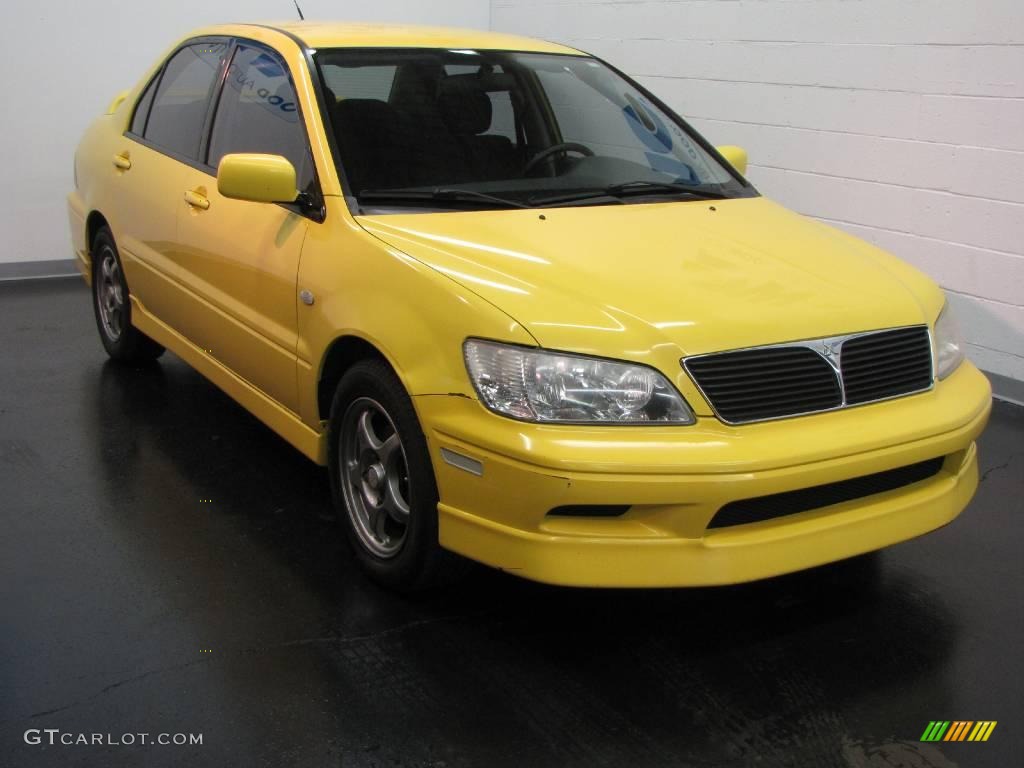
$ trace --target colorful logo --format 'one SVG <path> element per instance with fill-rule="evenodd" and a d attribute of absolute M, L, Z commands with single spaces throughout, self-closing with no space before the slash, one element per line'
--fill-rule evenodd
<path fill-rule="evenodd" d="M 988 741 L 998 721 L 930 721 L 920 739 L 923 742 L 954 741 Z"/>

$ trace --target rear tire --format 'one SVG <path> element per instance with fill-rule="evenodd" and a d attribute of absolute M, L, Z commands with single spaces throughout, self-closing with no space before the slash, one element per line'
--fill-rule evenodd
<path fill-rule="evenodd" d="M 334 395 L 330 414 L 329 465 L 334 504 L 354 555 L 366 573 L 383 585 L 404 592 L 420 591 L 455 579 L 467 562 L 440 547 L 438 540 L 438 493 L 426 440 L 407 392 L 389 366 L 381 360 L 364 360 L 352 366 L 343 376 Z"/>
<path fill-rule="evenodd" d="M 135 363 L 151 361 L 160 357 L 165 351 L 164 347 L 143 334 L 131 324 L 131 304 L 129 291 L 115 242 L 110 229 L 104 226 L 97 233 L 92 244 L 92 257 L 93 265 L 92 286 L 93 306 L 100 338 L 107 353 L 113 360 L 126 363 Z"/>

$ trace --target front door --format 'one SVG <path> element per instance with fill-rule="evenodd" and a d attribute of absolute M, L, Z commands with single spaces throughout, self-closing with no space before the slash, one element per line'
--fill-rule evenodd
<path fill-rule="evenodd" d="M 258 44 L 239 43 L 230 62 L 211 128 L 205 172 L 194 168 L 186 173 L 178 216 L 176 258 L 189 275 L 189 284 L 203 303 L 202 318 L 196 318 L 197 343 L 219 362 L 293 412 L 298 410 L 296 374 L 297 321 L 297 275 L 302 246 L 308 226 L 317 226 L 296 207 L 227 199 L 218 193 L 215 170 L 224 154 L 250 152 L 282 155 L 295 165 L 299 190 L 311 189 L 315 184 L 306 130 L 301 119 L 288 70 L 277 54 Z"/>

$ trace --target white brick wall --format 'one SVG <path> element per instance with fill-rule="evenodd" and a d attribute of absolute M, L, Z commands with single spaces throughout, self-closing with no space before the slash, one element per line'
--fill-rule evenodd
<path fill-rule="evenodd" d="M 0 264 L 72 258 L 65 199 L 72 186 L 72 156 L 83 131 L 120 91 L 133 86 L 149 66 L 179 37 L 200 26 L 217 23 L 297 18 L 292 0 L 176 0 L 169 2 L 106 0 L 46 0 L 42 2 L 5 2 L 0 23 L 0 48 L 5 66 L 3 106 L 0 110 L 0 162 L 7 184 L 0 208 L 0 230 L 5 235 Z M 372 3 L 339 3 L 334 0 L 298 0 L 308 19 L 374 20 L 487 28 L 490 0 L 376 0 Z"/>
<path fill-rule="evenodd" d="M 751 155 L 750 178 L 762 192 L 799 211 L 837 225 L 892 252 L 928 272 L 946 288 L 964 326 L 972 358 L 985 369 L 1024 381 L 1024 1 L 1012 0 L 568 0 L 553 2 L 491 0 L 491 28 L 561 41 L 602 56 L 640 80 L 690 120 L 714 143 L 744 145 Z"/>

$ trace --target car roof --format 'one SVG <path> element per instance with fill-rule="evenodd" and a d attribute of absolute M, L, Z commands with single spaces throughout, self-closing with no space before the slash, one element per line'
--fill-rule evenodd
<path fill-rule="evenodd" d="M 254 26 L 275 29 L 297 38 L 310 48 L 359 47 L 414 47 L 460 49 L 506 50 L 571 54 L 580 54 L 580 51 L 564 45 L 528 37 L 467 29 L 397 24 L 309 21 L 284 21 L 253 24 L 236 24 L 205 28 L 202 32 L 214 34 L 242 34 L 242 28 Z"/>

